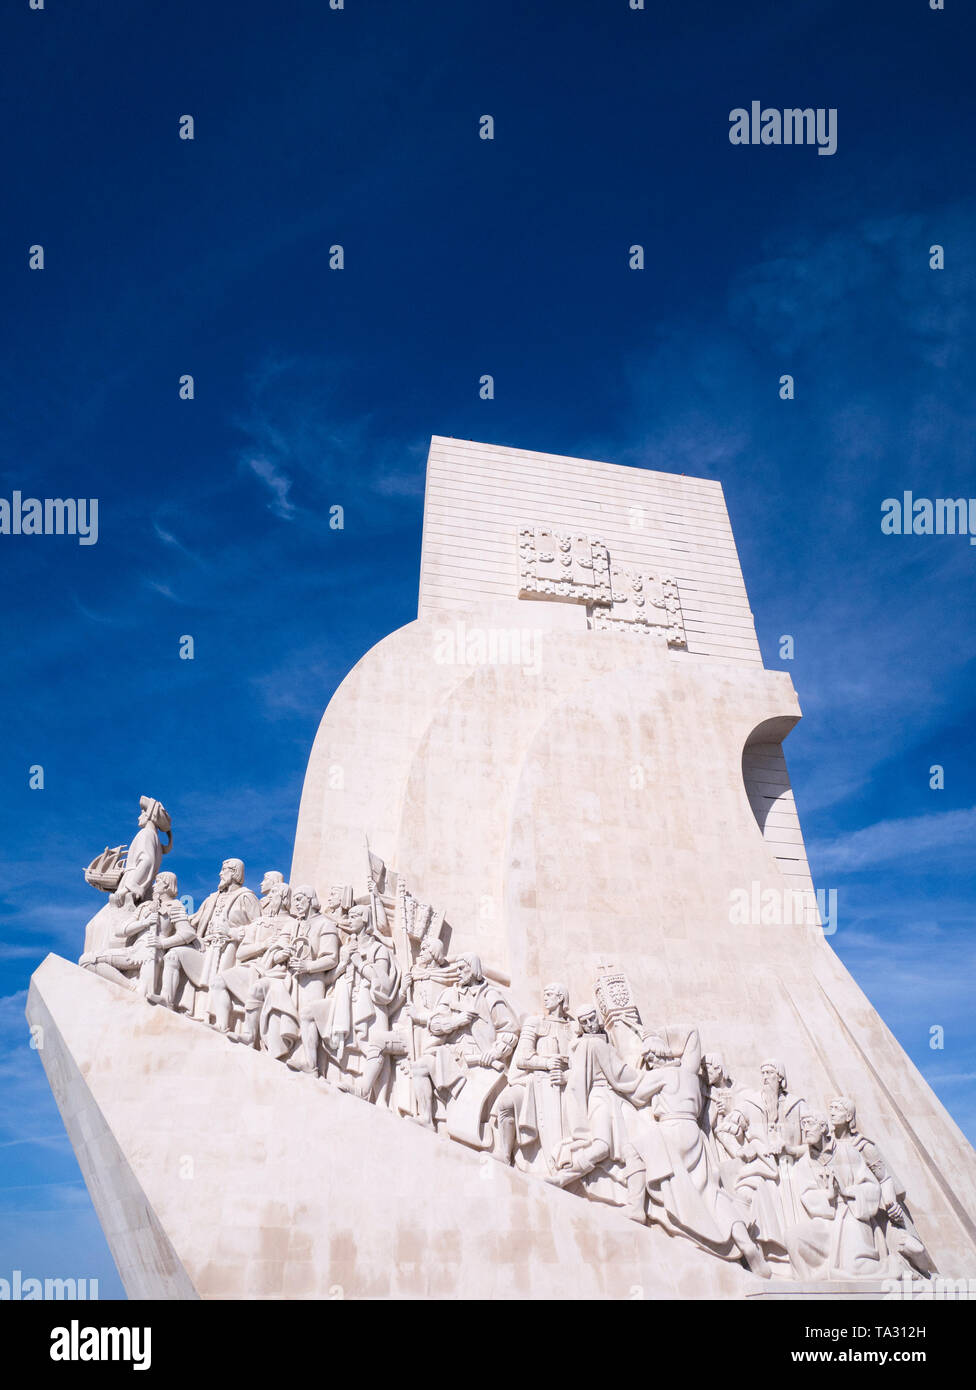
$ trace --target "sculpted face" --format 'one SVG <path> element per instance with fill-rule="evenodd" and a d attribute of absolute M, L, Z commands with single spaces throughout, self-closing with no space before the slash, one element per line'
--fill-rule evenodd
<path fill-rule="evenodd" d="M 800 1125 L 803 1141 L 809 1145 L 816 1144 L 828 1131 L 827 1122 L 823 1116 L 812 1114 L 806 1114 L 801 1119 Z"/>
<path fill-rule="evenodd" d="M 579 1014 L 579 1022 L 583 1033 L 593 1035 L 602 1032 L 599 1017 L 596 1010 L 588 1010 Z"/>
<path fill-rule="evenodd" d="M 153 901 L 157 903 L 175 895 L 174 889 L 168 872 L 158 875 L 154 881 L 152 892 Z"/>
<path fill-rule="evenodd" d="M 311 900 L 308 894 L 301 889 L 296 889 L 293 895 L 293 906 L 295 914 L 298 918 L 304 918 L 308 916 L 311 905 Z"/>
<path fill-rule="evenodd" d="M 436 953 L 435 948 L 432 942 L 428 940 L 423 940 L 418 952 L 418 964 L 425 967 L 433 965 L 436 961 Z"/>
<path fill-rule="evenodd" d="M 837 1098 L 829 1102 L 828 1109 L 830 1119 L 832 1126 L 839 1127 L 848 1124 L 852 1117 L 850 1112 L 843 1100 Z"/>
<path fill-rule="evenodd" d="M 773 1089 L 782 1089 L 782 1080 L 775 1066 L 769 1063 L 762 1065 L 760 1069 L 763 1083 Z"/>
<path fill-rule="evenodd" d="M 262 896 L 270 895 L 272 891 L 275 887 L 280 887 L 282 880 L 275 871 L 268 871 L 264 876 L 261 883 L 260 890 Z"/>
<path fill-rule="evenodd" d="M 723 1067 L 718 1061 L 712 1060 L 707 1060 L 705 1064 L 705 1069 L 707 1080 L 710 1085 L 718 1085 L 722 1079 L 723 1075 Z"/>
<path fill-rule="evenodd" d="M 237 861 L 233 860 L 227 860 L 222 863 L 220 873 L 219 882 L 219 886 L 225 888 L 238 884 L 241 880 L 240 872 Z"/>
<path fill-rule="evenodd" d="M 467 957 L 461 956 L 457 962 L 457 969 L 458 981 L 462 986 L 471 984 L 475 978 L 475 972 L 471 961 Z"/>
<path fill-rule="evenodd" d="M 564 1012 L 566 1005 L 565 993 L 561 985 L 551 984 L 545 987 L 543 991 L 543 1003 L 547 1014 L 560 1014 Z"/>
<path fill-rule="evenodd" d="M 348 930 L 355 935 L 360 934 L 365 928 L 368 920 L 365 912 L 361 910 L 353 910 L 348 919 Z"/>

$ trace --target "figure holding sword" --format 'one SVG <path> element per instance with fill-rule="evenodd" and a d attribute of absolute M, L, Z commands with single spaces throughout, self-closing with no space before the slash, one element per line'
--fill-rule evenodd
<path fill-rule="evenodd" d="M 514 1162 L 516 1148 L 528 1148 L 538 1140 L 550 1172 L 555 1170 L 555 1155 L 566 1135 L 564 1111 L 564 1091 L 570 1052 L 580 1030 L 577 1021 L 568 1013 L 569 995 L 565 985 L 550 983 L 543 991 L 543 1014 L 527 1018 L 521 1028 L 513 1059 L 509 1083 L 498 1099 L 496 1111 L 499 1135 L 497 1158 L 510 1165 Z"/>

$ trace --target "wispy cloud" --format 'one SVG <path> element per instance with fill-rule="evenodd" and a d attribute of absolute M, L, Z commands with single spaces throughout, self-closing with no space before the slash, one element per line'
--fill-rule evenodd
<path fill-rule="evenodd" d="M 145 582 L 148 588 L 172 602 L 176 603 L 180 602 L 177 596 L 169 585 L 163 583 L 152 579 L 147 579 Z"/>
<path fill-rule="evenodd" d="M 858 870 L 924 856 L 929 866 L 939 858 L 952 854 L 958 869 L 960 850 L 968 861 L 976 854 L 976 806 L 962 810 L 954 810 L 907 818 L 886 820 L 826 841 L 814 842 L 809 847 L 810 854 L 823 872 L 832 873 Z"/>
<path fill-rule="evenodd" d="M 154 518 L 152 523 L 155 534 L 160 541 L 167 546 L 175 549 L 182 555 L 189 559 L 197 565 L 203 565 L 204 561 L 201 557 L 185 545 L 167 526 L 163 525 L 158 518 Z"/>
<path fill-rule="evenodd" d="M 292 520 L 296 510 L 289 497 L 293 481 L 265 457 L 252 457 L 247 460 L 247 466 L 268 488 L 272 497 L 270 508 L 274 514 L 285 520 Z"/>

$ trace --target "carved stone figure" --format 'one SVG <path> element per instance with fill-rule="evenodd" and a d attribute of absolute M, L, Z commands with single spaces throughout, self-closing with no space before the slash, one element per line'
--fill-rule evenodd
<path fill-rule="evenodd" d="M 786 1069 L 781 1062 L 767 1061 L 758 1066 L 763 1081 L 758 1091 L 741 1091 L 736 1102 L 748 1121 L 750 1138 L 760 1145 L 762 1152 L 774 1155 L 780 1170 L 780 1181 L 787 1181 L 792 1164 L 804 1150 L 801 1129 L 801 1120 L 806 1102 L 800 1095 L 792 1095 L 787 1087 Z"/>
<path fill-rule="evenodd" d="M 430 1032 L 429 1023 L 444 989 L 457 982 L 457 971 L 454 962 L 448 961 L 444 947 L 438 936 L 429 932 L 421 939 L 416 961 L 405 977 L 408 1058 L 400 1065 L 407 1068 L 411 1082 L 412 1117 L 426 1127 L 433 1127 L 435 1122 L 434 1052 L 439 1044 Z"/>
<path fill-rule="evenodd" d="M 296 925 L 288 910 L 291 899 L 290 888 L 279 871 L 267 871 L 261 883 L 261 915 L 245 925 L 243 937 L 237 946 L 234 965 L 221 969 L 211 985 L 211 1000 L 217 1029 L 252 1045 L 258 1038 L 261 1009 L 268 989 L 259 985 L 270 971 L 280 968 L 269 962 L 267 971 L 262 968 L 262 962 L 272 944 L 280 946 L 290 944 Z M 232 1011 L 235 1002 L 246 1010 L 243 1034 L 231 1034 Z M 274 1055 L 281 1055 L 277 1047 Z"/>
<path fill-rule="evenodd" d="M 846 1097 L 835 1097 L 828 1102 L 830 1124 L 836 1141 L 848 1141 L 858 1150 L 880 1187 L 880 1204 L 884 1212 L 883 1233 L 889 1264 L 889 1272 L 896 1278 L 908 1273 L 923 1276 L 934 1272 L 933 1262 L 913 1223 L 905 1204 L 905 1190 L 886 1162 L 878 1146 L 859 1131 L 856 1120 L 856 1109 L 853 1101 Z"/>
<path fill-rule="evenodd" d="M 493 1103 L 504 1087 L 506 1066 L 518 1040 L 519 1024 L 511 1005 L 499 989 L 485 979 L 479 956 L 465 953 L 456 959 L 457 982 L 443 991 L 428 1025 L 431 1034 L 439 1043 L 434 1052 L 433 1073 L 434 1085 L 446 1095 L 446 1128 L 451 1137 L 480 1149 L 488 1146 L 483 1127 Z"/>
<path fill-rule="evenodd" d="M 537 1141 L 551 1171 L 555 1165 L 555 1155 L 566 1135 L 564 1091 L 571 1047 L 579 1034 L 578 1024 L 568 1013 L 569 995 L 565 986 L 553 982 L 543 990 L 543 1014 L 530 1016 L 523 1024 L 512 1061 L 509 1083 L 498 1099 L 496 1110 L 499 1138 L 497 1157 L 510 1164 L 514 1162 L 516 1147 L 528 1148 Z"/>
<path fill-rule="evenodd" d="M 155 877 L 151 898 L 137 907 L 133 915 L 118 928 L 109 949 L 82 955 L 78 964 L 147 997 L 157 989 L 156 977 L 161 958 L 157 942 L 173 919 L 186 916 L 179 901 L 176 874 L 164 870 Z"/>
<path fill-rule="evenodd" d="M 746 1090 L 739 1095 L 738 1102 L 749 1123 L 749 1131 L 752 1138 L 768 1143 L 768 1151 L 777 1156 L 784 1153 L 796 1158 L 802 1151 L 803 1145 L 800 1122 L 805 1102 L 802 1097 L 789 1093 L 785 1069 L 780 1061 L 768 1060 L 760 1064 L 761 1084 L 759 1091 Z"/>
<path fill-rule="evenodd" d="M 644 1075 L 622 1059 L 610 1043 L 596 1009 L 581 1012 L 579 1017 L 580 1035 L 571 1047 L 566 1088 L 566 1136 L 554 1152 L 554 1170 L 545 1180 L 561 1187 L 572 1187 L 600 1169 L 620 1168 L 623 1180 L 628 1176 L 623 1167 L 636 1153 L 629 1141 L 620 1098 L 625 1098 L 635 1106 L 647 1105 L 653 1093 Z M 638 1162 L 633 1169 L 640 1169 L 640 1193 L 643 1200 L 643 1168 Z M 645 1221 L 642 1205 L 639 1221 Z"/>
<path fill-rule="evenodd" d="M 786 1232 L 787 1247 L 796 1276 L 805 1279 L 829 1279 L 879 1276 L 884 1272 L 875 1232 L 882 1191 L 857 1147 L 847 1139 L 835 1140 L 825 1116 L 807 1112 L 800 1121 L 806 1151 L 797 1161 L 790 1176 L 799 1217 Z"/>
<path fill-rule="evenodd" d="M 654 1119 L 665 1147 L 670 1172 L 660 1176 L 649 1167 L 645 1175 L 648 1218 L 671 1233 L 686 1236 L 702 1248 L 726 1260 L 744 1259 L 753 1272 L 768 1278 L 771 1270 L 746 1226 L 746 1204 L 737 1202 L 721 1187 L 700 1120 L 703 1102 L 701 1080 L 702 1052 L 697 1028 L 691 1030 L 676 1057 L 678 1067 L 654 1065 L 642 1080 L 641 1096 L 655 1096 Z M 632 1131 L 635 1149 L 642 1151 L 641 1130 Z M 651 1155 L 657 1164 L 657 1150 Z"/>
<path fill-rule="evenodd" d="M 743 1112 L 733 1104 L 727 1113 L 720 1113 L 716 1121 L 713 1136 L 719 1158 L 719 1173 L 723 1188 L 748 1202 L 749 1215 L 746 1225 L 754 1231 L 756 1240 L 768 1261 L 784 1263 L 788 1258 L 785 1241 L 784 1209 L 779 1190 L 779 1170 L 777 1158 L 766 1151 L 765 1142 L 748 1139 L 748 1122 Z"/>
<path fill-rule="evenodd" d="M 237 946 L 243 939 L 246 925 L 260 916 L 260 905 L 254 893 L 244 885 L 244 864 L 240 859 L 224 860 L 221 867 L 218 888 L 206 898 L 189 922 L 190 932 L 187 941 L 168 949 L 163 964 L 161 998 L 153 1001 L 190 1012 L 193 1008 L 179 1003 L 188 987 L 194 990 L 209 990 L 221 970 L 230 968 L 234 963 Z"/>
<path fill-rule="evenodd" d="M 756 1153 L 773 1156 L 779 1172 L 779 1198 L 783 1208 L 777 1231 L 770 1231 L 770 1237 L 778 1240 L 787 1227 L 797 1220 L 793 1189 L 789 1179 L 793 1163 L 804 1151 L 800 1122 L 806 1105 L 804 1099 L 789 1092 L 785 1068 L 781 1062 L 771 1059 L 760 1063 L 761 1084 L 759 1091 L 745 1090 L 738 1094 L 736 1102 L 748 1121 L 748 1138 L 756 1147 Z"/>
<path fill-rule="evenodd" d="M 173 843 L 170 818 L 160 801 L 142 795 L 140 799 L 140 812 L 137 832 L 128 847 L 125 859 L 125 867 L 117 889 L 111 894 L 110 902 L 117 907 L 135 907 L 148 898 L 160 866 L 162 855 L 170 851 Z M 160 831 L 168 835 L 168 843 L 163 846 L 159 836 Z"/>
<path fill-rule="evenodd" d="M 349 1067 L 349 1053 L 356 1053 L 363 1063 L 360 1076 L 338 1084 L 363 1099 L 373 1100 L 387 1075 L 390 1057 L 405 1057 L 407 1049 L 405 1037 L 391 1029 L 391 1016 L 402 1000 L 402 976 L 393 949 L 378 934 L 368 907 L 356 907 L 349 913 L 348 926 L 349 938 L 341 949 L 328 1011 L 328 1020 L 323 1034 L 327 1048 L 339 1065 Z"/>
<path fill-rule="evenodd" d="M 340 959 L 339 927 L 334 916 L 322 913 L 316 891 L 311 885 L 301 885 L 292 890 L 292 911 L 296 924 L 289 967 L 294 986 L 294 1018 L 300 1030 L 301 1047 L 287 1062 L 291 1069 L 313 1074 L 319 1073 L 319 1046 L 326 1020 L 327 990 Z"/>
<path fill-rule="evenodd" d="M 707 1138 L 712 1141 L 719 1118 L 728 1112 L 732 1100 L 733 1082 L 726 1069 L 722 1055 L 716 1051 L 703 1054 L 701 1073 L 703 1100 L 701 1122 Z M 713 1143 L 713 1151 L 717 1158 L 718 1152 Z"/>

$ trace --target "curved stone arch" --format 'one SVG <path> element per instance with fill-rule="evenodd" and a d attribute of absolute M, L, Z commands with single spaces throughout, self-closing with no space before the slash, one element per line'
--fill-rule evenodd
<path fill-rule="evenodd" d="M 758 723 L 746 739 L 742 752 L 742 775 L 744 788 L 757 825 L 778 866 L 793 888 L 799 890 L 812 890 L 812 881 L 782 742 L 799 720 L 791 715 L 769 718 Z"/>

